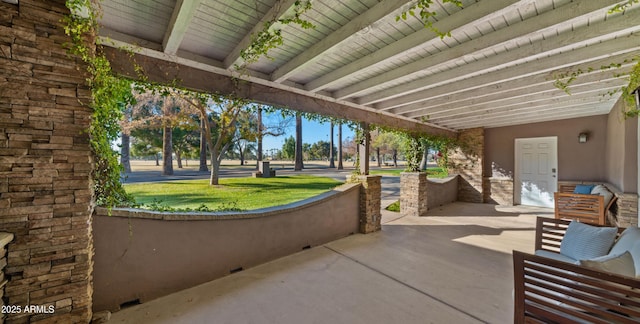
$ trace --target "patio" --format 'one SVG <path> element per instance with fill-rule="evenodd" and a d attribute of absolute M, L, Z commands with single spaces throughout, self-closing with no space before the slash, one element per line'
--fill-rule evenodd
<path fill-rule="evenodd" d="M 381 323 L 506 323 L 512 321 L 512 272 L 511 250 L 532 251 L 535 216 L 548 216 L 553 213 L 549 209 L 521 206 L 511 207 L 458 202 L 433 210 L 428 217 L 400 217 L 396 213 L 383 212 L 383 231 L 367 235 L 357 234 L 249 269 L 208 283 L 114 313 L 109 323 Z"/>

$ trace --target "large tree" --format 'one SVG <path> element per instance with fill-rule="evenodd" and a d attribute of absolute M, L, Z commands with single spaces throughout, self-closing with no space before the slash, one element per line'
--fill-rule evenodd
<path fill-rule="evenodd" d="M 290 137 L 285 138 L 282 148 L 282 156 L 284 159 L 295 160 L 296 144 L 295 138 L 292 136 L 288 136 Z"/>
<path fill-rule="evenodd" d="M 206 94 L 202 94 L 188 91 L 179 91 L 179 96 L 191 106 L 198 110 L 200 117 L 206 121 L 204 124 L 207 144 L 208 149 L 211 157 L 212 165 L 210 177 L 210 185 L 219 185 L 219 171 L 221 162 L 226 152 L 233 144 L 238 132 L 238 118 L 242 112 L 247 110 L 249 106 L 246 101 L 239 99 Z"/>
<path fill-rule="evenodd" d="M 176 90 L 169 88 L 158 90 L 159 89 L 148 90 L 138 90 L 134 92 L 136 104 L 132 106 L 132 116 L 128 126 L 130 130 L 145 128 L 156 129 L 161 129 L 163 141 L 162 146 L 163 164 L 162 175 L 173 175 L 173 129 L 177 127 L 181 128 L 190 127 L 194 121 L 192 118 L 193 109 L 184 103 L 177 94 Z"/>
<path fill-rule="evenodd" d="M 394 166 L 397 167 L 398 152 L 402 145 L 403 137 L 393 132 L 380 131 L 375 137 L 372 141 L 372 146 L 379 148 L 384 154 L 391 154 Z"/>
<path fill-rule="evenodd" d="M 331 148 L 329 154 L 329 168 L 335 168 L 335 164 L 334 159 L 335 161 L 333 146 L 334 148 L 334 123 L 332 120 L 330 123 L 330 134 L 329 147 Z"/>
<path fill-rule="evenodd" d="M 342 123 L 339 123 L 338 128 L 338 165 L 337 169 L 340 170 L 344 169 L 343 168 L 343 152 L 342 133 Z"/>
<path fill-rule="evenodd" d="M 301 112 L 296 112 L 296 139 L 295 154 L 295 158 L 294 171 L 300 171 L 304 168 L 303 159 L 302 133 L 302 116 Z"/>

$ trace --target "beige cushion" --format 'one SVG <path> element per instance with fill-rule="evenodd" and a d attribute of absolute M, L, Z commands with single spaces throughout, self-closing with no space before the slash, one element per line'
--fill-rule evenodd
<path fill-rule="evenodd" d="M 629 277 L 636 277 L 636 271 L 633 258 L 630 252 L 627 251 L 620 255 L 609 255 L 589 260 L 581 260 L 580 265 L 596 270 L 601 271 L 613 273 Z"/>

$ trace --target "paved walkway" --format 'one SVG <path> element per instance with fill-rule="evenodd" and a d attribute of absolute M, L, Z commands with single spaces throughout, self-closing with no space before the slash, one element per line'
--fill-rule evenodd
<path fill-rule="evenodd" d="M 527 207 L 499 207 L 483 204 L 455 203 L 433 210 L 430 217 L 401 217 L 389 212 L 383 212 L 383 228 L 381 232 L 367 235 L 357 234 L 249 269 L 208 283 L 114 313 L 109 323 L 368 323 L 512 323 L 512 268 L 511 253 L 512 249 L 532 252 L 536 215 L 553 215 L 550 209 Z"/>

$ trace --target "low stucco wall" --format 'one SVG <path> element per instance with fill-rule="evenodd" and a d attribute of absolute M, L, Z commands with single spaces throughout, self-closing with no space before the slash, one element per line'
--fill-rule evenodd
<path fill-rule="evenodd" d="M 95 253 L 93 311 L 109 310 L 117 311 L 123 303 L 147 301 L 224 276 L 234 271 L 247 268 L 297 252 L 309 246 L 316 246 L 358 232 L 359 220 L 359 184 L 345 184 L 325 194 L 290 205 L 242 213 L 164 213 L 130 209 L 114 209 L 109 217 L 105 209 L 98 209 L 93 224 Z"/>
<path fill-rule="evenodd" d="M 427 184 L 427 211 L 437 207 L 457 201 L 458 189 L 458 175 L 443 179 L 427 179 L 426 186 Z"/>

